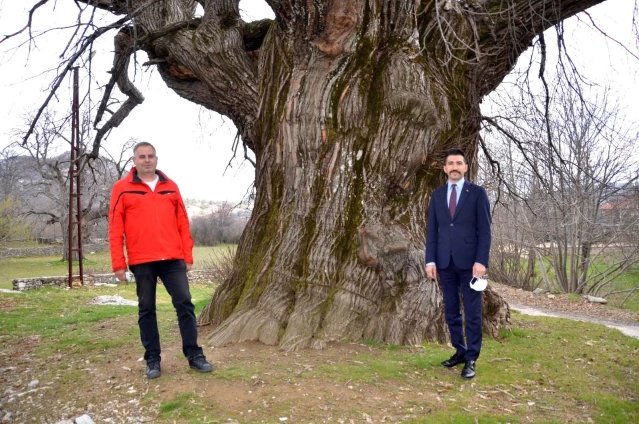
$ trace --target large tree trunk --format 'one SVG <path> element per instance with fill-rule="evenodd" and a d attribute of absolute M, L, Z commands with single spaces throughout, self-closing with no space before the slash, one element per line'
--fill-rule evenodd
<path fill-rule="evenodd" d="M 427 280 L 424 271 L 424 239 L 429 195 L 444 182 L 440 159 L 446 148 L 461 147 L 471 159 L 471 180 L 474 173 L 480 126 L 479 100 L 498 85 L 536 34 L 561 20 L 602 0 L 476 1 L 323 1 L 267 0 L 277 16 L 273 23 L 246 24 L 239 19 L 238 1 L 204 1 L 204 17 L 194 20 L 195 3 L 188 0 L 166 0 L 150 6 L 136 18 L 138 44 L 131 42 L 132 31 L 120 31 L 115 55 L 128 56 L 135 45 L 145 49 L 168 85 L 183 97 L 230 117 L 256 158 L 256 197 L 254 211 L 238 247 L 235 272 L 217 291 L 199 321 L 215 325 L 210 341 L 215 345 L 254 339 L 288 348 L 321 347 L 331 341 L 367 339 L 400 344 L 417 344 L 427 341 L 443 342 L 448 338 L 439 286 Z M 491 290 L 485 295 L 484 326 L 493 335 L 510 320 L 508 305 Z M 124 1 L 108 0 L 106 8 L 118 14 L 128 6 Z M 138 98 L 124 82 L 118 81 L 120 88 Z"/>
<path fill-rule="evenodd" d="M 335 6 L 328 15 L 326 27 L 312 47 L 304 40 L 305 32 L 292 40 L 274 27 L 262 48 L 260 68 L 262 100 L 256 122 L 257 194 L 253 215 L 238 247 L 237 268 L 229 280 L 217 291 L 205 315 L 216 327 L 210 340 L 214 345 L 253 339 L 287 348 L 320 347 L 331 341 L 368 339 L 397 344 L 419 344 L 425 341 L 445 341 L 447 336 L 440 290 L 424 273 L 424 238 L 430 193 L 444 182 L 441 170 L 441 152 L 450 147 L 461 147 L 474 158 L 479 134 L 479 106 L 477 89 L 458 60 L 443 67 L 439 60 L 423 59 L 417 40 L 398 39 L 393 31 L 365 22 L 375 20 L 382 26 L 382 11 L 351 3 Z M 496 330 L 508 322 L 507 306 L 499 296 L 486 296 L 486 328 Z M 442 42 L 428 47 L 434 58 L 441 56 Z M 398 14 L 394 23 L 399 26 L 411 16 Z"/>

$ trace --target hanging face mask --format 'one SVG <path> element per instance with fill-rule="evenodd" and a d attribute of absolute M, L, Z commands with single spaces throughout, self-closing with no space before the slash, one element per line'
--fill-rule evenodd
<path fill-rule="evenodd" d="M 489 281 L 485 278 L 481 278 L 473 277 L 470 282 L 470 286 L 472 290 L 479 291 L 483 291 L 487 288 L 488 282 Z"/>

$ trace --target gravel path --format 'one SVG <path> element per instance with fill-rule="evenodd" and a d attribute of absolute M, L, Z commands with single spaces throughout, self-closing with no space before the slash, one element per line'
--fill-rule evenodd
<path fill-rule="evenodd" d="M 576 301 L 563 294 L 543 294 L 537 295 L 531 292 L 491 282 L 491 287 L 502 295 L 507 301 L 512 309 L 529 315 L 548 316 L 599 323 L 609 327 L 618 329 L 625 334 L 639 339 L 639 313 L 601 304 L 591 303 L 584 299 Z"/>

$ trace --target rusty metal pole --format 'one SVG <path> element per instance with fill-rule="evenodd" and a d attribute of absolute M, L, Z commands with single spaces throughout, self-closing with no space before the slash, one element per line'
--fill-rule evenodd
<path fill-rule="evenodd" d="M 83 285 L 82 241 L 81 221 L 82 221 L 80 174 L 80 167 L 79 160 L 80 156 L 79 125 L 79 84 L 78 67 L 73 67 L 73 84 L 72 125 L 69 179 L 69 205 L 68 250 L 69 287 L 73 288 L 73 253 L 78 251 L 80 284 Z M 74 232 L 72 227 L 77 224 L 77 235 L 78 247 L 74 248 L 73 237 Z M 74 199 L 76 200 L 75 204 L 75 208 L 77 212 L 74 217 Z"/>
<path fill-rule="evenodd" d="M 79 274 L 80 284 L 84 286 L 83 275 L 83 252 L 82 227 L 82 207 L 81 198 L 82 194 L 81 183 L 81 174 L 82 168 L 80 160 L 82 154 L 80 140 L 80 124 L 79 101 L 79 74 L 77 66 L 74 72 L 74 97 L 73 102 L 75 122 L 75 140 L 76 160 L 74 161 L 76 173 L 76 208 L 77 216 L 76 220 L 77 224 L 77 245 L 79 268 Z"/>
<path fill-rule="evenodd" d="M 68 249 L 67 253 L 68 267 L 68 280 L 69 288 L 73 287 L 73 236 L 73 229 L 74 191 L 74 173 L 75 151 L 75 138 L 76 134 L 75 127 L 75 96 L 77 72 L 78 70 L 76 66 L 73 70 L 73 82 L 72 115 L 71 123 L 72 123 L 70 156 L 69 179 L 69 193 L 68 216 Z"/>

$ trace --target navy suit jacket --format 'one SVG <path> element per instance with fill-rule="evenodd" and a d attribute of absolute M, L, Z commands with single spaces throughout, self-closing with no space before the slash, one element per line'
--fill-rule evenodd
<path fill-rule="evenodd" d="M 430 201 L 428 216 L 426 244 L 426 263 L 435 263 L 437 267 L 443 269 L 449 267 L 451 255 L 457 268 L 464 269 L 471 269 L 476 262 L 488 267 L 491 238 L 491 228 L 490 205 L 487 194 L 484 188 L 465 181 L 462 190 L 454 217 L 450 217 L 447 201 L 447 194 L 448 186 L 446 185 L 433 192 Z"/>

